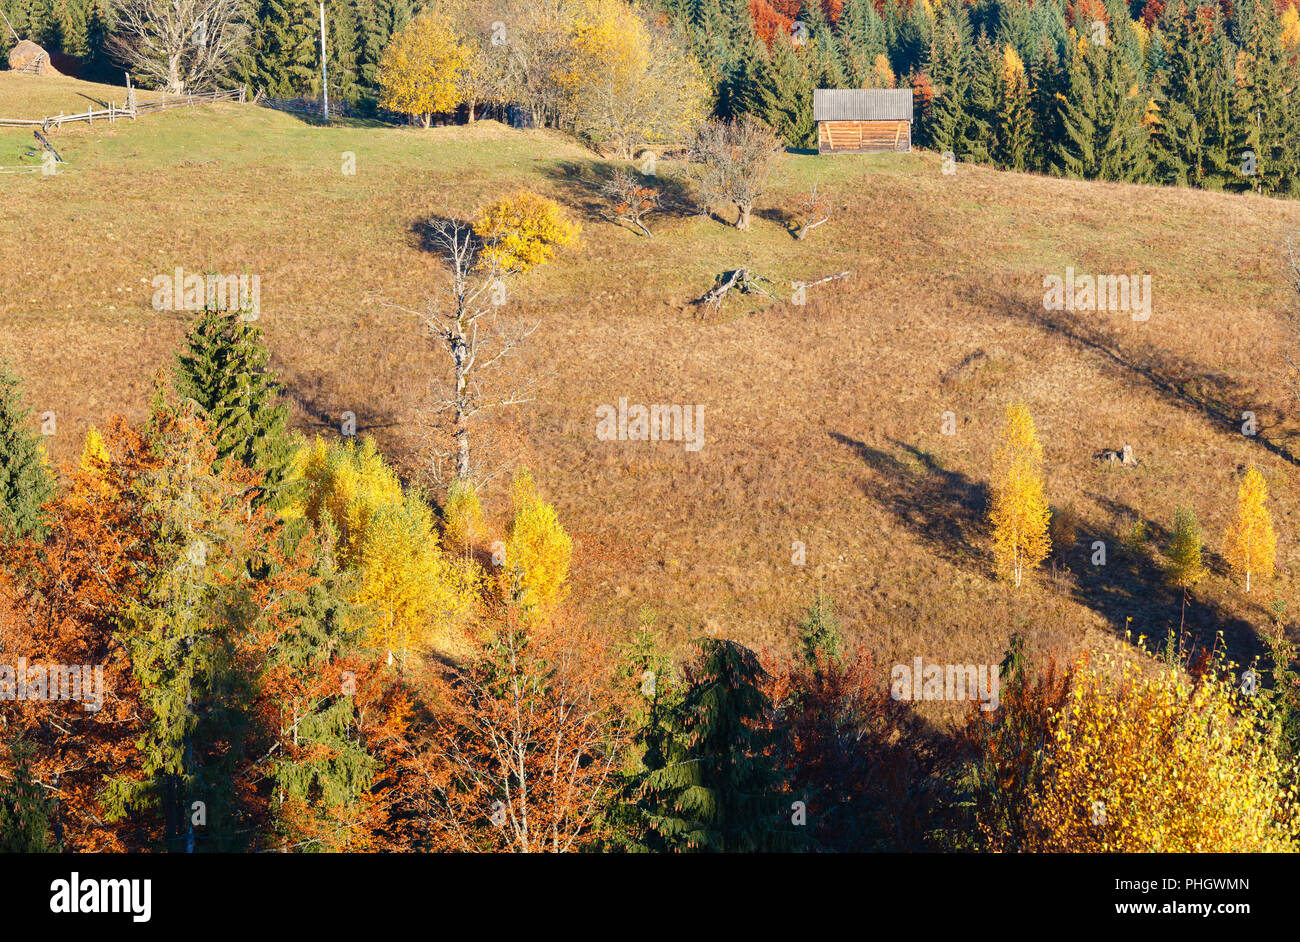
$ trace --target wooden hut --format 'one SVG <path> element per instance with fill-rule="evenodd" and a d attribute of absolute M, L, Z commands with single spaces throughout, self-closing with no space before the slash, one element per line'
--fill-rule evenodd
<path fill-rule="evenodd" d="M 814 118 L 818 126 L 818 153 L 910 151 L 913 114 L 913 93 L 910 88 L 897 89 L 816 89 L 814 93 Z"/>

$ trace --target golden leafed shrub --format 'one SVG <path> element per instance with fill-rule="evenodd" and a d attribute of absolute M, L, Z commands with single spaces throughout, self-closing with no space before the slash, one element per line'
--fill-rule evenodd
<path fill-rule="evenodd" d="M 1243 578 L 1246 591 L 1250 592 L 1253 576 L 1269 576 L 1273 573 L 1276 555 L 1276 536 L 1267 506 L 1268 494 L 1267 484 L 1256 466 L 1252 464 L 1248 469 L 1239 487 L 1237 513 L 1225 536 L 1224 554 L 1232 568 Z"/>
<path fill-rule="evenodd" d="M 1054 852 L 1223 852 L 1296 850 L 1300 835 L 1295 767 L 1281 758 L 1259 699 L 1241 695 L 1227 671 L 1211 671 L 1196 679 L 1162 664 L 1104 656 L 1094 665 L 1080 665 L 1073 674 L 1071 688 L 1046 741 L 1040 786 L 1029 793 L 1027 850 Z"/>
<path fill-rule="evenodd" d="M 555 201 L 528 191 L 519 191 L 486 207 L 475 220 L 474 231 L 484 242 L 480 263 L 481 268 L 523 273 L 552 259 L 556 248 L 570 246 L 576 242 L 581 230 Z"/>

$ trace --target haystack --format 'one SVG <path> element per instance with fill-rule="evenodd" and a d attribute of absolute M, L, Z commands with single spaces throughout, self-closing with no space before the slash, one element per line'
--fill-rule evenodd
<path fill-rule="evenodd" d="M 9 65 L 11 70 L 27 72 L 42 75 L 57 75 L 61 74 L 51 65 L 50 56 L 43 48 L 30 40 L 23 39 L 19 41 L 9 53 Z"/>

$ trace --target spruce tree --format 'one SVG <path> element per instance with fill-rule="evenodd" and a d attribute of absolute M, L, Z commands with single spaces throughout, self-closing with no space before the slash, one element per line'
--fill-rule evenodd
<path fill-rule="evenodd" d="M 47 531 L 42 505 L 54 495 L 54 481 L 49 469 L 41 437 L 30 425 L 30 411 L 21 403 L 19 379 L 0 361 L 0 542 L 25 538 L 43 539 Z"/>
<path fill-rule="evenodd" d="M 821 5 L 821 0 L 804 0 L 798 19 L 803 24 L 807 38 L 803 48 L 810 79 L 814 88 L 842 88 L 845 84 L 845 76 L 839 53 L 839 49 L 830 24 Z"/>
<path fill-rule="evenodd" d="M 671 662 L 651 627 L 643 625 L 623 649 L 618 670 L 619 680 L 633 690 L 629 717 L 632 733 L 622 776 L 605 817 L 613 845 L 620 850 L 630 852 L 667 852 L 673 847 L 653 825 L 653 820 L 663 815 L 667 807 L 666 797 L 649 786 L 648 779 L 671 761 L 682 759 L 683 754 L 673 723 L 681 706 L 682 690 L 673 673 Z"/>
<path fill-rule="evenodd" d="M 305 682 L 302 696 L 282 705 L 288 722 L 292 724 L 297 755 L 279 754 L 273 762 L 273 777 L 282 800 L 278 807 L 290 807 L 292 813 L 278 815 L 276 827 L 282 839 L 301 844 L 308 851 L 347 850 L 346 811 L 355 807 L 375 774 L 377 763 L 358 740 L 355 697 L 342 683 L 322 691 Z M 269 668 L 287 671 L 291 676 L 311 678 L 330 671 L 330 664 L 358 648 L 365 627 L 357 619 L 364 613 L 346 601 L 353 592 L 355 577 L 339 572 L 335 559 L 336 535 L 327 517 L 321 532 L 309 531 L 302 520 L 288 525 L 282 535 L 288 559 L 296 558 L 306 546 L 314 558 L 303 583 L 285 605 L 285 621 L 290 627 L 281 634 Z M 301 817 L 305 810 L 312 816 L 312 826 L 304 829 Z"/>
<path fill-rule="evenodd" d="M 0 745 L 0 768 L 4 768 L 4 774 L 0 775 L 0 853 L 42 853 L 54 851 L 50 825 L 55 808 L 48 792 L 33 776 L 31 766 L 32 746 L 16 737 Z"/>
<path fill-rule="evenodd" d="M 745 93 L 745 101 L 751 104 L 752 110 L 768 124 L 792 147 L 807 147 L 815 140 L 816 127 L 813 117 L 812 99 L 813 85 L 803 57 L 796 51 L 788 36 L 779 33 L 773 40 L 770 54 L 756 72 L 752 83 Z"/>
<path fill-rule="evenodd" d="M 162 461 L 138 480 L 135 491 L 147 544 L 136 564 L 141 590 L 123 600 L 116 637 L 128 652 L 144 710 L 144 729 L 138 741 L 141 775 L 124 774 L 110 780 L 103 799 L 112 821 L 139 808 L 156 808 L 161 812 L 167 850 L 194 852 L 199 837 L 192 811 L 194 801 L 203 801 L 210 847 L 237 850 L 251 838 L 235 826 L 234 791 L 237 771 L 248 758 L 241 748 L 252 718 L 253 679 L 244 674 L 239 649 L 242 636 L 255 628 L 259 607 L 254 604 L 250 565 L 259 536 L 249 529 L 250 508 L 234 490 L 239 486 L 218 472 L 209 433 L 189 404 L 175 406 L 165 400 L 160 389 L 146 433 L 149 450 Z"/>
<path fill-rule="evenodd" d="M 178 355 L 174 376 L 176 393 L 183 399 L 194 399 L 212 429 L 220 461 L 232 460 L 263 474 L 259 504 L 278 499 L 289 470 L 292 444 L 287 428 L 288 409 L 278 402 L 280 388 L 268 368 L 269 355 L 259 327 L 242 312 L 225 311 L 209 303 L 190 327 L 184 348 Z"/>
<path fill-rule="evenodd" d="M 261 0 L 254 15 L 250 46 L 244 58 L 240 72 L 241 80 L 274 96 L 291 97 L 309 94 L 314 85 L 318 88 L 319 77 L 318 22 L 315 4 L 308 0 Z"/>
<path fill-rule="evenodd" d="M 1239 29 L 1242 55 L 1239 69 L 1243 73 L 1238 94 L 1238 108 L 1248 128 L 1248 148 L 1254 155 L 1254 172 L 1247 175 L 1246 186 L 1266 194 L 1286 194 L 1295 189 L 1300 172 L 1300 96 L 1294 91 L 1300 84 L 1300 64 L 1281 49 L 1276 18 L 1272 13 L 1272 5 L 1261 0 L 1243 0 Z"/>
<path fill-rule="evenodd" d="M 906 8 L 903 0 L 896 0 L 893 4 L 886 4 L 886 29 L 889 34 L 892 19 L 896 32 L 890 44 L 892 68 L 896 75 L 906 75 L 920 68 L 924 62 L 931 43 L 931 35 L 937 20 L 937 12 L 933 16 L 924 2 L 913 2 Z M 959 12 L 964 21 L 965 12 Z"/>
<path fill-rule="evenodd" d="M 839 23 L 839 34 L 842 60 L 847 79 L 856 87 L 866 87 L 878 56 L 884 55 L 888 57 L 884 23 L 872 0 L 844 0 Z"/>
<path fill-rule="evenodd" d="M 844 644 L 839 621 L 835 615 L 832 603 L 819 591 L 798 627 L 800 656 L 807 662 L 815 663 L 819 653 L 837 659 L 841 653 Z"/>
<path fill-rule="evenodd" d="M 1121 49 L 1113 44 L 1087 46 L 1076 51 L 1068 70 L 1068 87 L 1062 112 L 1062 137 L 1056 147 L 1056 167 L 1068 177 L 1145 183 L 1151 174 L 1147 127 L 1144 123 L 1147 101 L 1138 88 L 1138 77 Z"/>
<path fill-rule="evenodd" d="M 1040 42 L 1034 58 L 1028 68 L 1028 76 L 1033 133 L 1030 159 L 1027 168 L 1044 173 L 1050 169 L 1055 159 L 1057 147 L 1063 135 L 1062 116 L 1063 95 L 1066 89 L 1066 76 L 1050 43 L 1044 38 Z"/>
<path fill-rule="evenodd" d="M 778 773 L 770 754 L 773 736 L 764 728 L 772 705 L 759 685 L 765 675 L 753 652 L 731 640 L 706 639 L 700 642 L 700 652 L 675 719 L 680 752 L 647 776 L 646 789 L 663 810 L 649 819 L 670 848 L 685 851 L 750 852 L 789 848 L 794 832 L 784 825 Z"/>
<path fill-rule="evenodd" d="M 996 149 L 995 158 L 1002 167 L 1018 170 L 1027 169 L 1031 163 L 1034 134 L 1027 75 L 1024 65 L 1014 47 L 1008 44 L 1004 50 L 997 83 L 996 110 Z"/>

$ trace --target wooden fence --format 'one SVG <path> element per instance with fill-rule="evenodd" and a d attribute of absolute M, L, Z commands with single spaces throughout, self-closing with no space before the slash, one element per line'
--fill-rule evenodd
<path fill-rule="evenodd" d="M 185 95 L 174 95 L 151 101 L 135 102 L 130 95 L 127 105 L 117 106 L 111 103 L 107 108 L 77 114 L 52 116 L 41 119 L 12 119 L 0 118 L 0 126 L 15 127 L 31 127 L 45 130 L 61 128 L 64 124 L 82 122 L 92 124 L 97 120 L 113 122 L 120 118 L 129 118 L 134 120 L 139 116 L 179 108 L 225 101 L 245 102 L 246 98 L 246 87 L 237 89 Z"/>

